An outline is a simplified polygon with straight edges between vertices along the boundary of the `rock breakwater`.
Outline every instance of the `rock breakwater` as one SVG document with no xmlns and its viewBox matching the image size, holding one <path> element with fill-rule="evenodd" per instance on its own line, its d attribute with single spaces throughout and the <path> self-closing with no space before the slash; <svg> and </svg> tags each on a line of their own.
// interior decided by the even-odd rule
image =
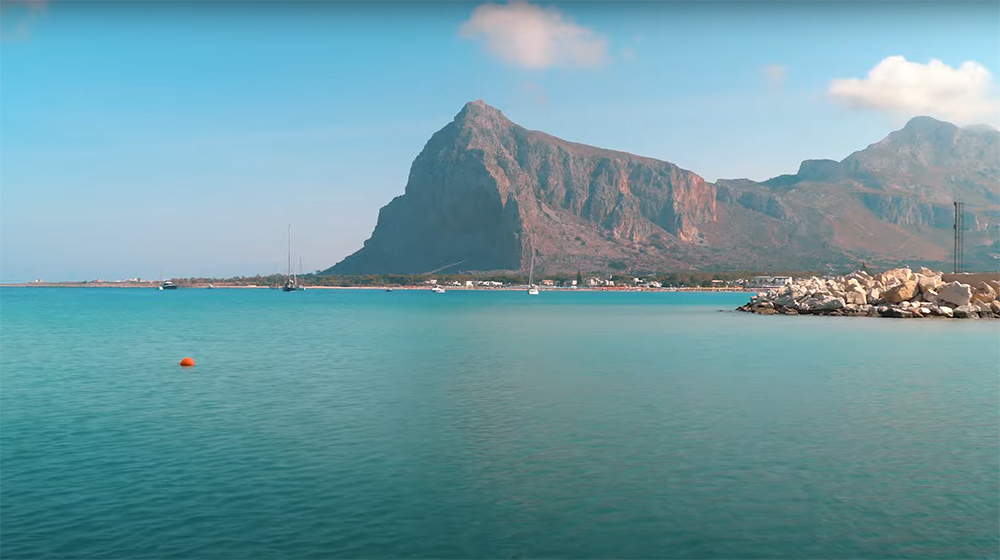
<svg viewBox="0 0 1000 560">
<path fill-rule="evenodd" d="M 943 273 L 921 268 L 918 273 L 906 268 L 897 268 L 874 275 L 861 271 L 833 278 L 817 278 L 798 279 L 785 287 L 758 293 L 736 310 L 761 314 L 859 316 L 905 318 L 943 317 L 948 318 L 1000 318 L 1000 278 L 982 281 L 973 285 L 956 281 L 946 282 L 942 279 Z"/>
</svg>

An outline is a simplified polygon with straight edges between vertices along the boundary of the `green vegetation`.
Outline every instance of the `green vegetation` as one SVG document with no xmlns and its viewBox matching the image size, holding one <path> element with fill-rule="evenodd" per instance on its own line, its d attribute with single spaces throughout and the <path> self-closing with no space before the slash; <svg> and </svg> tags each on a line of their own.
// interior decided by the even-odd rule
<svg viewBox="0 0 1000 560">
<path fill-rule="evenodd" d="M 538 280 L 553 280 L 557 285 L 570 283 L 574 280 L 583 288 L 587 278 L 594 277 L 613 280 L 616 285 L 634 285 L 636 277 L 644 282 L 657 281 L 664 287 L 712 287 L 712 279 L 728 283 L 760 275 L 803 277 L 825 275 L 831 272 L 813 271 L 740 271 L 736 272 L 690 271 L 665 272 L 661 271 L 593 271 L 585 273 L 579 270 L 575 273 L 557 273 L 540 275 Z M 450 284 L 457 281 L 463 284 L 467 281 L 479 282 L 486 281 L 500 282 L 506 285 L 524 285 L 527 281 L 527 274 L 519 272 L 498 272 L 492 273 L 434 274 L 326 275 L 311 273 L 298 276 L 300 283 L 307 287 L 393 287 L 425 284 L 430 279 L 436 279 L 439 284 Z M 171 279 L 180 286 L 204 285 L 210 283 L 218 285 L 261 286 L 280 286 L 284 281 L 284 275 L 268 275 L 242 276 L 230 278 L 199 278 Z"/>
</svg>

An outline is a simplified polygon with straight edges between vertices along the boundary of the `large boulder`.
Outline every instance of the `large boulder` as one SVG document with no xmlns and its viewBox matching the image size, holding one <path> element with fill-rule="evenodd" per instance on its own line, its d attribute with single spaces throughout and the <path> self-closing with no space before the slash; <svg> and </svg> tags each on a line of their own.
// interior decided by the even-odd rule
<svg viewBox="0 0 1000 560">
<path fill-rule="evenodd" d="M 785 307 L 794 305 L 795 299 L 793 294 L 789 293 L 790 294 L 784 294 L 780 296 L 774 300 L 774 304 L 781 307 Z"/>
<path fill-rule="evenodd" d="M 864 290 L 859 286 L 855 286 L 844 294 L 845 303 L 849 304 L 862 305 L 867 304 L 867 296 Z"/>
<path fill-rule="evenodd" d="M 965 304 L 959 306 L 955 308 L 954 313 L 954 317 L 959 318 L 978 318 L 978 308 L 974 308 L 969 304 Z"/>
<path fill-rule="evenodd" d="M 883 292 L 882 296 L 888 303 L 899 303 L 909 300 L 915 296 L 917 292 L 917 280 L 913 278 L 904 281 L 898 285 Z"/>
<path fill-rule="evenodd" d="M 938 301 L 945 302 L 951 304 L 955 307 L 966 305 L 971 301 L 972 293 L 971 286 L 954 281 L 949 283 L 945 284 L 938 288 Z"/>
<path fill-rule="evenodd" d="M 879 274 L 875 277 L 876 282 L 887 287 L 892 287 L 916 278 L 914 274 L 909 268 L 898 268 L 886 271 Z"/>
<path fill-rule="evenodd" d="M 938 311 L 940 315 L 951 318 L 954 313 L 952 308 L 947 306 L 939 306 Z"/>
<path fill-rule="evenodd" d="M 917 274 L 917 279 L 918 287 L 921 292 L 925 292 L 934 290 L 942 283 L 941 276 L 930 276 L 921 274 Z"/>
<path fill-rule="evenodd" d="M 997 299 L 1000 299 L 1000 281 L 991 280 L 987 280 L 986 283 L 991 286 L 998 295 Z"/>
<path fill-rule="evenodd" d="M 867 303 L 872 305 L 879 304 L 881 297 L 881 293 L 880 289 L 876 287 L 872 287 L 867 294 Z"/>
<path fill-rule="evenodd" d="M 818 302 L 817 308 L 823 310 L 834 310 L 843 308 L 846 305 L 843 299 L 835 297 L 824 297 Z"/>
<path fill-rule="evenodd" d="M 981 282 L 975 289 L 972 296 L 972 301 L 980 303 L 988 303 L 997 299 L 997 293 L 991 285 L 985 282 Z"/>
</svg>

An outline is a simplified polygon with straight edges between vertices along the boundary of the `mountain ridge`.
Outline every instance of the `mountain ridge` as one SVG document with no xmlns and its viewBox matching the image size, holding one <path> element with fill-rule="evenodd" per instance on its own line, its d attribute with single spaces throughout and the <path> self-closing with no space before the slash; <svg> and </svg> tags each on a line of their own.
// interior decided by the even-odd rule
<svg viewBox="0 0 1000 560">
<path fill-rule="evenodd" d="M 798 268 L 865 262 L 890 265 L 903 261 L 937 264 L 947 261 L 950 247 L 949 198 L 968 198 L 972 227 L 970 261 L 992 266 L 1000 249 L 990 244 L 1000 208 L 1000 131 L 963 128 L 929 117 L 915 117 L 899 130 L 841 160 L 804 160 L 796 173 L 758 182 L 745 179 L 706 181 L 696 173 L 657 159 L 573 142 L 522 127 L 480 99 L 466 103 L 452 121 L 432 135 L 412 164 L 404 192 L 380 210 L 377 226 L 362 248 L 322 273 L 328 274 L 422 273 L 437 270 L 523 270 L 534 251 L 537 269 L 555 271 L 625 269 L 644 270 L 757 267 Z"/>
</svg>

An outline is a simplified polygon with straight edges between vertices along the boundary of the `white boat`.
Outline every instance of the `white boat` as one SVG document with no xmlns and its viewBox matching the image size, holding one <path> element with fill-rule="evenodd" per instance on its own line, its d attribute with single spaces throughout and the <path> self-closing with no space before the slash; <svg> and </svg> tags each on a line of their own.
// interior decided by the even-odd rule
<svg viewBox="0 0 1000 560">
<path fill-rule="evenodd" d="M 432 288 L 432 292 L 437 293 L 445 293 L 446 290 L 443 287 L 439 286 L 435 286 Z"/>
<path fill-rule="evenodd" d="M 533 283 L 533 274 L 534 254 L 534 250 L 532 250 L 532 256 L 531 263 L 529 271 L 529 283 L 528 295 L 539 295 L 539 291 L 537 287 Z"/>
<path fill-rule="evenodd" d="M 288 265 L 285 284 L 280 288 L 285 292 L 289 292 L 300 291 L 304 289 L 298 282 L 297 277 L 292 270 L 291 263 L 290 240 L 290 223 L 288 229 Z"/>
</svg>

